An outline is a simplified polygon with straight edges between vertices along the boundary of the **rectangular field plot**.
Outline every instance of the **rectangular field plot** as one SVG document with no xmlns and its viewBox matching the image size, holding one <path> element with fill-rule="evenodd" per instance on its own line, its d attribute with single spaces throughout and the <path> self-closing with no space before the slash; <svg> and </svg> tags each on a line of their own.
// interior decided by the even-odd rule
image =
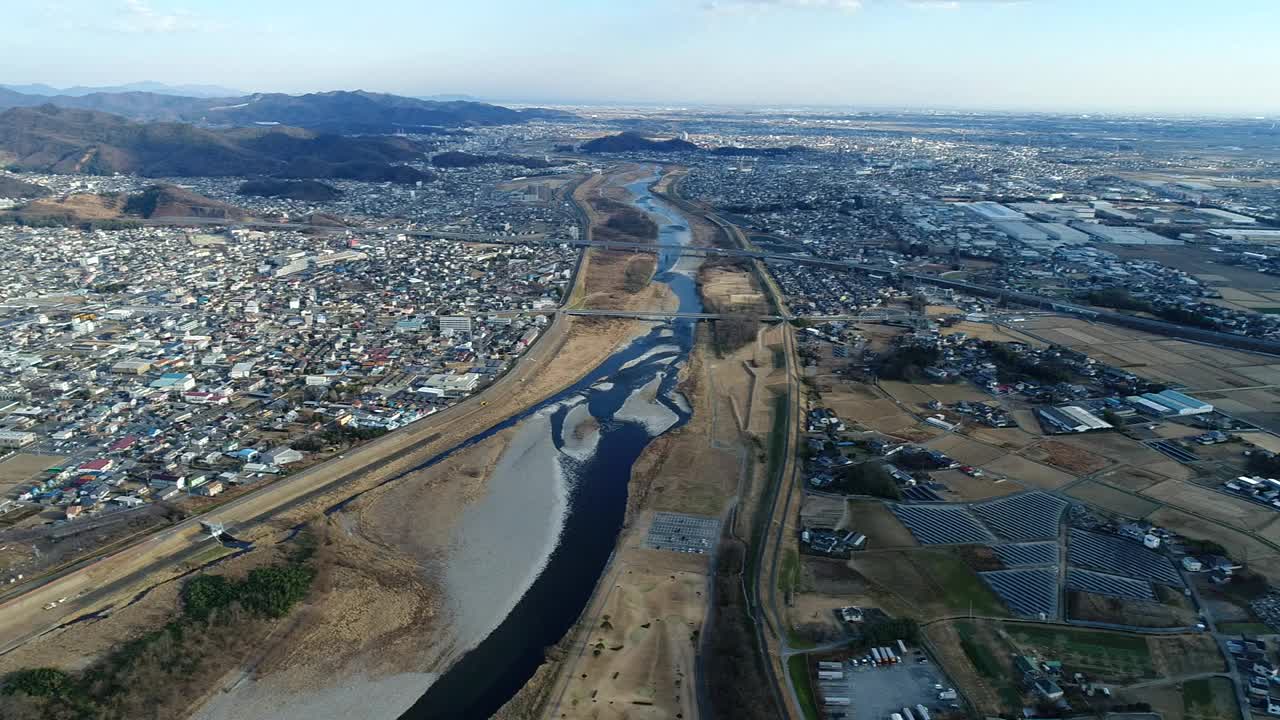
<svg viewBox="0 0 1280 720">
<path fill-rule="evenodd" d="M 994 532 L 1001 537 L 1011 540 L 1042 540 L 1056 538 L 1059 533 L 1060 518 L 1068 504 L 1065 500 L 1040 492 L 1029 492 L 972 506 L 974 513 Z"/>
<path fill-rule="evenodd" d="M 1006 455 L 982 466 L 988 473 L 999 473 L 1023 484 L 1043 489 L 1056 489 L 1074 480 L 1075 476 L 1057 469 L 1017 455 Z"/>
<path fill-rule="evenodd" d="M 989 543 L 994 538 L 989 533 L 966 508 L 947 506 L 919 506 L 895 505 L 892 509 L 894 513 L 920 543 L 928 545 L 937 544 Z"/>
<path fill-rule="evenodd" d="M 1267 507 L 1222 492 L 1181 481 L 1171 480 L 1143 489 L 1142 494 L 1172 506 L 1193 511 L 1198 514 L 1231 526 L 1248 530 L 1255 530 L 1274 520 L 1277 512 Z"/>
<path fill-rule="evenodd" d="M 1006 567 L 1022 567 L 1046 565 L 1056 565 L 1059 559 L 1058 542 L 1038 542 L 1011 544 L 993 546 L 992 550 Z"/>
<path fill-rule="evenodd" d="M 643 545 L 649 548 L 677 552 L 703 554 L 710 552 L 716 545 L 719 535 L 719 520 L 714 518 L 658 511 L 655 515 Z"/>
<path fill-rule="evenodd" d="M 1157 598 L 1153 586 L 1149 582 L 1073 568 L 1066 572 L 1066 588 L 1073 590 L 1132 600 L 1156 602 Z"/>
<path fill-rule="evenodd" d="M 1141 518 L 1161 507 L 1158 503 L 1095 481 L 1089 480 L 1071 487 L 1066 494 L 1099 508 L 1135 518 Z"/>
<path fill-rule="evenodd" d="M 1073 529 L 1070 533 L 1067 552 L 1068 563 L 1107 573 L 1180 587 L 1184 582 L 1169 558 L 1148 549 L 1138 542 L 1119 537 Z"/>
<path fill-rule="evenodd" d="M 1008 570 L 979 573 L 980 576 L 1015 615 L 1037 618 L 1042 615 L 1049 618 L 1057 616 L 1059 595 L 1056 569 L 1024 569 L 1022 570 Z"/>
</svg>

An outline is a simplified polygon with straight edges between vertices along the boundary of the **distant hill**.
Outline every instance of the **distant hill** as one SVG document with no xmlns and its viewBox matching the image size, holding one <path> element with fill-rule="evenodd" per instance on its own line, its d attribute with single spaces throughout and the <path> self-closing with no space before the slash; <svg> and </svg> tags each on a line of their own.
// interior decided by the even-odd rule
<svg viewBox="0 0 1280 720">
<path fill-rule="evenodd" d="M 46 96 L 20 93 L 0 87 L 0 108 L 32 107 L 49 104 L 59 107 L 108 112 L 136 120 L 155 121 L 177 121 L 219 126 L 247 126 L 277 124 L 338 133 L 359 133 L 426 132 L 434 129 L 521 123 L 536 119 L 573 118 L 570 113 L 538 108 L 516 110 L 484 103 L 465 101 L 434 101 L 360 91 L 336 91 L 296 96 L 278 93 L 216 98 L 179 96 L 163 93 L 135 91 Z"/>
<path fill-rule="evenodd" d="M 223 202 L 202 196 L 172 185 L 154 185 L 139 193 L 130 195 L 126 199 L 122 209 L 125 214 L 149 219 L 170 218 L 194 218 L 242 220 L 248 216 L 242 209 Z"/>
<path fill-rule="evenodd" d="M 794 145 L 796 146 L 759 148 L 728 146 L 722 146 L 712 149 L 711 153 L 715 155 L 726 156 L 773 157 L 784 156 L 806 152 L 805 146 Z"/>
<path fill-rule="evenodd" d="M 0 198 L 19 199 L 26 199 L 43 197 L 52 194 L 50 190 L 43 186 L 23 181 L 11 175 L 0 173 Z"/>
<path fill-rule="evenodd" d="M 24 224 L 41 226 L 56 225 L 72 225 L 86 222 L 99 223 L 125 223 L 139 219 L 192 218 L 243 220 L 248 216 L 243 209 L 170 185 L 154 185 L 136 194 L 114 193 L 101 194 L 83 193 L 57 198 L 44 198 L 33 201 L 8 213 L 0 214 L 0 221 L 11 217 Z"/>
<path fill-rule="evenodd" d="M 406 183 L 433 179 L 431 174 L 397 163 L 425 159 L 417 144 L 407 138 L 318 135 L 299 130 L 284 128 L 215 131 L 178 123 L 135 123 L 118 116 L 93 111 L 64 109 L 46 105 L 34 108 L 16 108 L 0 113 L 0 153 L 14 158 L 10 164 L 24 170 L 74 174 L 132 173 L 147 176 L 270 176 L 286 178 L 338 178 Z"/>
<path fill-rule="evenodd" d="M 676 152 L 695 151 L 699 149 L 697 145 L 677 138 L 662 141 L 652 140 L 634 132 L 624 132 L 616 135 L 606 136 L 589 141 L 581 145 L 581 151 L 589 153 L 653 152 Z"/>
<path fill-rule="evenodd" d="M 312 202 L 328 202 L 339 197 L 343 194 L 332 186 L 312 180 L 302 180 L 294 181 L 267 179 L 245 181 L 236 192 L 240 195 L 289 199 Z"/>
<path fill-rule="evenodd" d="M 467 168 L 490 164 L 504 164 L 515 165 L 531 169 L 544 169 L 555 165 L 541 158 L 519 156 L 504 154 L 480 155 L 457 151 L 451 151 L 438 154 L 432 157 L 431 164 L 438 168 Z"/>
<path fill-rule="evenodd" d="M 70 96 L 74 97 L 100 93 L 146 92 L 158 94 L 181 96 L 197 98 L 217 98 L 241 96 L 246 94 L 242 91 L 211 85 L 186 84 L 177 86 L 156 82 L 144 81 L 114 86 L 77 86 L 66 88 L 58 88 L 43 84 L 13 85 L 0 85 L 0 87 L 24 94 L 46 96 Z"/>
</svg>

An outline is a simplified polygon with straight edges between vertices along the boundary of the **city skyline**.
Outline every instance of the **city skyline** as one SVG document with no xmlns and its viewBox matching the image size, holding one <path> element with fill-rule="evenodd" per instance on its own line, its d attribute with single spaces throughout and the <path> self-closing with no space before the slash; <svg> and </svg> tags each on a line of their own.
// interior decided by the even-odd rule
<svg viewBox="0 0 1280 720">
<path fill-rule="evenodd" d="M 1066 3 L 988 0 L 716 0 L 709 2 L 661 0 L 621 8 L 579 0 L 547 8 L 504 2 L 424 8 L 394 0 L 360 16 L 335 3 L 257 5 L 239 0 L 214 5 L 153 0 L 96 3 L 67 0 L 18 10 L 4 82 L 108 86 L 142 80 L 223 85 L 249 92 L 307 92 L 355 88 L 415 96 L 458 93 L 495 101 L 559 104 L 603 103 L 769 107 L 823 107 L 1176 114 L 1267 115 L 1280 111 L 1280 101 L 1262 91 L 1280 69 L 1280 51 L 1265 38 L 1276 10 L 1266 3 L 1247 0 L 1205 12 L 1201 2 Z"/>
</svg>

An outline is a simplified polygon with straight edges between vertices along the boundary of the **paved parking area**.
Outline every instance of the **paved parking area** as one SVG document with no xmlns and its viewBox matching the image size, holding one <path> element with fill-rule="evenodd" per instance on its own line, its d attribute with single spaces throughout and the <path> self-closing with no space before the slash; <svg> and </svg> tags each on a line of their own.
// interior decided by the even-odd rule
<svg viewBox="0 0 1280 720">
<path fill-rule="evenodd" d="M 709 517 L 666 512 L 657 512 L 645 538 L 644 546 L 649 548 L 679 552 L 701 554 L 709 553 L 715 547 L 719 535 L 720 523 L 718 519 Z"/>
<path fill-rule="evenodd" d="M 895 713 L 902 713 L 904 707 L 909 707 L 916 714 L 916 704 L 923 704 L 935 718 L 945 709 L 949 709 L 950 701 L 938 701 L 939 684 L 945 689 L 951 687 L 945 677 L 932 661 L 925 663 L 916 662 L 917 656 L 913 652 L 907 662 L 891 666 L 850 668 L 848 663 L 844 664 L 845 679 L 838 681 L 818 681 L 817 693 L 819 708 L 823 706 L 820 697 L 848 697 L 851 704 L 847 707 L 826 709 L 834 713 L 844 712 L 846 720 L 887 720 Z"/>
</svg>

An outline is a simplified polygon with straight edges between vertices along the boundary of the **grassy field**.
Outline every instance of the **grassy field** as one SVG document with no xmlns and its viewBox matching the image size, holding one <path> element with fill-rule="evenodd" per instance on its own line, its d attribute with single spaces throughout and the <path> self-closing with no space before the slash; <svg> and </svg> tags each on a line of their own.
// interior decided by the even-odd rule
<svg viewBox="0 0 1280 720">
<path fill-rule="evenodd" d="M 1000 704 L 1006 709 L 1010 710 L 1020 707 L 1022 703 L 1022 693 L 1012 682 L 1013 675 L 1009 658 L 1012 649 L 1000 641 L 990 625 L 979 626 L 976 622 L 958 621 L 953 624 L 960 641 L 960 646 L 965 656 L 999 699 Z"/>
<path fill-rule="evenodd" d="M 973 613 L 985 615 L 1005 615 L 1004 606 L 989 588 L 970 568 L 953 553 L 949 551 L 923 551 L 913 554 L 913 562 L 939 585 L 949 606 L 957 610 L 971 608 Z"/>
<path fill-rule="evenodd" d="M 818 720 L 819 716 L 808 670 L 808 661 L 805 655 L 793 655 L 788 660 L 788 669 L 802 712 L 807 720 Z"/>
<path fill-rule="evenodd" d="M 869 580 L 896 596 L 920 619 L 929 619 L 973 613 L 986 616 L 1006 616 L 1007 612 L 999 600 L 953 549 L 919 549 L 915 550 L 889 550 L 856 554 L 850 566 Z"/>
<path fill-rule="evenodd" d="M 767 528 L 768 511 L 772 506 L 776 497 L 778 486 L 775 480 L 784 461 L 788 420 L 788 396 L 780 393 L 774 399 L 772 424 L 769 437 L 766 461 L 765 492 L 760 493 L 759 503 L 754 511 L 748 562 L 745 571 L 747 579 L 750 583 L 754 583 L 758 557 L 765 545 L 765 532 Z"/>
<path fill-rule="evenodd" d="M 1130 635 L 1055 627 L 1039 627 L 1026 625 L 1008 626 L 1007 631 L 1016 643 L 1047 658 L 1058 659 L 1071 668 L 1084 670 L 1106 678 L 1133 678 L 1148 677 L 1155 674 L 1155 665 L 1145 638 Z"/>
<path fill-rule="evenodd" d="M 1188 682 L 1183 685 L 1184 718 L 1199 720 L 1233 720 L 1240 715 L 1234 690 L 1229 680 L 1222 678 L 1208 678 Z"/>
<path fill-rule="evenodd" d="M 1217 628 L 1219 632 L 1230 634 L 1257 635 L 1275 633 L 1268 625 L 1258 622 L 1230 622 L 1217 624 Z"/>
<path fill-rule="evenodd" d="M 1065 494 L 1105 510 L 1110 510 L 1134 518 L 1141 518 L 1161 507 L 1159 503 L 1123 491 L 1095 481 L 1090 480 L 1072 486 Z"/>
</svg>

